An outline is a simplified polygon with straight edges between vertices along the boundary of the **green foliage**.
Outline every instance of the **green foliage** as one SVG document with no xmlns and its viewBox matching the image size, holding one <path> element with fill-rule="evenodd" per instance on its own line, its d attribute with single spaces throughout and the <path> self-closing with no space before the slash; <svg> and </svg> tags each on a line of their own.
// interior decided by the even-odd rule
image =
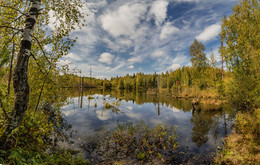
<svg viewBox="0 0 260 165">
<path fill-rule="evenodd" d="M 110 89 L 111 88 L 111 84 L 110 81 L 109 81 L 106 79 L 104 79 L 103 82 L 103 88 L 106 89 Z"/>
<path fill-rule="evenodd" d="M 225 60 L 228 67 L 232 73 L 234 79 L 229 92 L 230 100 L 236 104 L 239 109 L 246 110 L 250 110 L 254 108 L 260 106 L 259 98 L 260 98 L 260 56 L 260 37 L 259 33 L 260 23 L 260 17 L 259 0 L 243 0 L 233 8 L 234 14 L 228 17 L 223 19 L 221 38 L 227 44 L 221 49 L 221 53 Z"/>
<path fill-rule="evenodd" d="M 51 153 L 45 152 L 47 153 L 41 152 L 34 152 L 30 150 L 18 147 L 7 151 L 0 150 L 0 162 L 3 164 L 62 164 L 69 165 L 73 164 L 75 165 L 90 164 L 80 156 L 75 156 L 75 152 L 74 151 L 66 150 L 61 150 L 61 149 L 54 151 Z"/>
<path fill-rule="evenodd" d="M 205 52 L 206 49 L 204 45 L 200 42 L 199 42 L 195 39 L 193 43 L 190 47 L 190 53 L 192 66 L 198 69 L 199 70 L 200 70 L 204 69 L 207 65 L 207 58 Z"/>
</svg>

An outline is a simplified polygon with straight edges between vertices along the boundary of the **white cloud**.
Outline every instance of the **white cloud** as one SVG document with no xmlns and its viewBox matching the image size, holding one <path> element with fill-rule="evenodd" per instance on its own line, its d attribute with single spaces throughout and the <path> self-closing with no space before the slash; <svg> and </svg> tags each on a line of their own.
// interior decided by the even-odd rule
<svg viewBox="0 0 260 165">
<path fill-rule="evenodd" d="M 133 106 L 126 106 L 127 109 L 132 110 L 133 110 Z"/>
<path fill-rule="evenodd" d="M 175 0 L 178 2 L 200 2 L 202 0 Z"/>
<path fill-rule="evenodd" d="M 98 111 L 96 111 L 96 115 L 98 119 L 104 121 L 112 118 L 112 116 L 111 111 L 107 111 L 101 110 L 103 111 L 100 110 Z"/>
<path fill-rule="evenodd" d="M 126 68 L 130 69 L 133 69 L 134 67 L 134 65 L 131 65 Z"/>
<path fill-rule="evenodd" d="M 179 108 L 178 110 L 177 108 L 173 106 L 169 109 L 172 110 L 174 112 L 181 112 Z"/>
<path fill-rule="evenodd" d="M 128 48 L 132 47 L 133 45 L 134 47 L 133 41 L 127 38 L 118 37 L 117 39 L 112 41 L 110 38 L 103 38 L 103 42 L 105 42 L 106 43 L 108 48 L 114 51 L 121 52 L 126 52 Z"/>
<path fill-rule="evenodd" d="M 71 60 L 81 61 L 82 60 L 80 56 L 76 55 L 73 53 L 70 53 L 64 57 Z"/>
<path fill-rule="evenodd" d="M 100 62 L 105 63 L 111 65 L 112 63 L 113 58 L 114 60 L 114 55 L 113 55 L 109 53 L 106 52 L 101 54 L 99 59 L 97 60 Z"/>
<path fill-rule="evenodd" d="M 151 16 L 152 14 L 155 18 L 155 22 L 157 26 L 160 26 L 163 22 L 165 19 L 167 15 L 167 7 L 169 3 L 169 2 L 162 0 L 157 0 L 159 1 L 155 1 L 152 5 L 152 6 L 150 10 Z"/>
<path fill-rule="evenodd" d="M 133 57 L 129 59 L 128 58 L 128 62 L 133 63 L 139 63 L 143 61 L 144 60 L 140 57 Z"/>
<path fill-rule="evenodd" d="M 105 80 L 103 79 L 107 78 L 109 77 L 101 76 L 95 76 L 95 78 Z"/>
<path fill-rule="evenodd" d="M 188 57 L 180 53 L 178 54 L 177 55 L 172 61 L 172 63 L 184 64 L 185 63 L 190 60 L 188 58 Z"/>
<path fill-rule="evenodd" d="M 79 37 L 75 45 L 77 47 L 70 50 L 73 54 L 63 57 L 59 64 L 74 62 L 70 68 L 76 67 L 81 70 L 83 75 L 89 75 L 89 67 L 85 64 L 91 64 L 93 76 L 101 76 L 108 78 L 112 76 L 122 76 L 128 73 L 133 73 L 136 71 L 141 71 L 147 73 L 163 71 L 164 73 L 168 69 L 174 69 L 179 66 L 190 65 L 189 54 L 188 49 L 196 36 L 202 40 L 206 40 L 217 35 L 212 24 L 216 25 L 217 22 L 221 21 L 223 15 L 229 15 L 231 11 L 227 12 L 224 8 L 217 11 L 214 6 L 221 5 L 231 9 L 231 7 L 235 0 L 224 1 L 224 0 L 213 1 L 197 0 L 149 0 L 145 1 L 131 0 L 122 1 L 94 0 L 89 0 L 83 8 L 85 14 L 91 15 L 85 17 L 87 26 L 79 30 L 77 29 L 72 32 L 72 38 Z M 167 11 L 168 5 L 171 5 L 171 9 L 175 9 L 179 5 L 187 5 L 180 2 L 191 2 L 195 6 L 185 8 L 185 12 L 181 11 L 173 11 L 174 13 Z M 100 50 L 109 53 L 113 56 L 112 59 L 108 58 L 101 58 L 100 54 Z M 205 47 L 220 47 L 216 45 L 210 43 L 206 43 Z M 143 64 L 137 67 L 136 63 Z M 212 30 L 208 30 L 210 26 Z"/>
<path fill-rule="evenodd" d="M 221 30 L 221 26 L 218 22 L 217 24 L 209 25 L 211 26 L 206 27 L 202 33 L 197 36 L 196 37 L 197 40 L 202 41 L 206 41 L 214 39 L 217 37 Z"/>
<path fill-rule="evenodd" d="M 179 29 L 174 26 L 173 26 L 171 22 L 167 22 L 167 24 L 166 22 L 162 29 L 159 37 L 160 37 L 161 40 L 166 38 L 170 35 L 179 31 Z"/>
<path fill-rule="evenodd" d="M 122 6 L 119 7 L 118 10 L 114 11 L 110 11 L 100 17 L 100 19 L 103 29 L 109 32 L 112 36 L 117 37 L 121 35 L 126 35 L 130 36 L 134 34 L 135 33 L 136 25 L 138 25 L 139 24 L 147 9 L 147 8 L 144 4 L 140 3 L 135 3 L 133 4 L 126 4 Z"/>
<path fill-rule="evenodd" d="M 70 65 L 72 64 L 70 60 L 64 59 L 59 59 L 57 63 L 59 66 L 67 65 L 71 64 Z"/>
<path fill-rule="evenodd" d="M 161 57 L 165 55 L 163 51 L 159 50 L 160 51 L 156 51 L 153 53 L 151 55 L 152 58 L 156 58 Z"/>
<path fill-rule="evenodd" d="M 173 64 L 166 69 L 168 70 L 175 70 L 179 68 L 180 67 L 182 66 L 179 64 Z"/>
</svg>

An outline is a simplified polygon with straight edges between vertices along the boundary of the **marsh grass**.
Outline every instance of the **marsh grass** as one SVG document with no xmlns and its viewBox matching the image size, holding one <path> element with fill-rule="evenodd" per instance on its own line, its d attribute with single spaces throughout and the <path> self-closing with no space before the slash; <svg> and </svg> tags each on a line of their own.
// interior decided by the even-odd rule
<svg viewBox="0 0 260 165">
<path fill-rule="evenodd" d="M 154 162 L 155 160 L 163 163 L 172 161 L 176 158 L 175 153 L 178 148 L 177 137 L 175 133 L 175 128 L 162 125 L 158 125 L 155 127 L 150 127 L 143 122 L 135 124 L 131 123 L 127 123 L 120 125 L 118 125 L 116 129 L 108 132 L 104 131 L 100 132 L 95 136 L 87 137 L 85 142 L 81 147 L 86 153 L 88 159 L 95 163 L 99 164 L 106 163 L 114 163 L 118 161 L 124 161 L 129 159 L 135 162 Z"/>
<path fill-rule="evenodd" d="M 105 107 L 106 109 L 110 109 L 112 107 L 110 103 L 105 103 Z"/>
<path fill-rule="evenodd" d="M 94 97 L 89 95 L 88 98 L 88 100 L 95 99 Z"/>
<path fill-rule="evenodd" d="M 250 113 L 243 113 L 239 112 L 237 115 L 235 123 L 235 129 L 233 129 L 233 133 L 228 136 L 225 140 L 225 144 L 223 149 L 222 151 L 218 153 L 218 155 L 215 159 L 215 163 L 218 164 L 260 164 L 260 109 L 258 109 L 254 111 L 256 112 Z"/>
</svg>

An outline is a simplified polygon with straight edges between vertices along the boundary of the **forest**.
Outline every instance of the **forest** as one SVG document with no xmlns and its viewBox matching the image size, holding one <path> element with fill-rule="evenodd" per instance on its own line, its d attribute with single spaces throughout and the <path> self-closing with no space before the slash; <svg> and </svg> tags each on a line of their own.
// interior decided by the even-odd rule
<svg viewBox="0 0 260 165">
<path fill-rule="evenodd" d="M 216 55 L 211 51 L 210 58 L 206 58 L 206 48 L 202 43 L 195 39 L 189 50 L 191 66 L 183 66 L 175 70 L 171 70 L 160 73 L 147 74 L 140 72 L 130 75 L 112 77 L 108 79 L 102 79 L 80 76 L 69 69 L 68 65 L 58 65 L 57 61 L 68 53 L 78 39 L 70 36 L 71 31 L 84 26 L 84 17 L 81 12 L 82 4 L 77 0 L 25 0 L 0 0 L 0 34 L 1 38 L 0 51 L 0 164 L 92 164 L 91 160 L 85 159 L 72 148 L 64 148 L 58 145 L 58 141 L 69 141 L 69 137 L 64 131 L 70 129 L 70 125 L 63 118 L 60 107 L 66 104 L 69 91 L 73 90 L 97 88 L 103 90 L 125 90 L 155 94 L 159 93 L 161 97 L 168 96 L 172 99 L 187 98 L 197 99 L 201 102 L 207 103 L 207 99 L 214 99 L 214 106 L 219 104 L 230 103 L 236 113 L 235 120 L 232 133 L 225 138 L 224 145 L 214 158 L 213 164 L 260 164 L 260 131 L 260 20 L 259 0 L 242 0 L 233 7 L 233 14 L 228 17 L 223 17 L 221 27 L 219 52 L 221 60 L 217 59 Z M 175 148 L 175 135 L 170 131 L 167 137 L 155 131 L 163 129 L 159 127 L 150 130 L 141 124 L 140 131 L 150 131 L 174 146 L 163 146 Z M 53 31 L 47 28 L 50 20 L 48 15 L 50 11 L 54 12 L 56 23 Z M 146 160 L 150 157 L 138 152 L 136 157 L 140 160 Z M 129 131 L 139 131 L 131 125 L 120 128 Z M 156 151 L 156 157 L 161 158 L 161 153 Z M 122 134 L 118 133 L 114 136 L 119 138 Z M 153 136 L 149 134 L 149 139 Z"/>
</svg>

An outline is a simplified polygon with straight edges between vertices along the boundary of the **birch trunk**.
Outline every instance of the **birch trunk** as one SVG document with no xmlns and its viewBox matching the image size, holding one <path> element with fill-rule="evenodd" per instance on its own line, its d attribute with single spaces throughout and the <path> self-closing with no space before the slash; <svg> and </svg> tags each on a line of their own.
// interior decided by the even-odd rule
<svg viewBox="0 0 260 165">
<path fill-rule="evenodd" d="M 25 113 L 26 112 L 29 100 L 29 87 L 27 74 L 28 68 L 28 62 L 29 60 L 32 41 L 33 32 L 34 28 L 39 12 L 41 0 L 31 0 L 29 13 L 28 14 L 25 21 L 25 27 L 24 25 L 22 40 L 20 44 L 20 49 L 18 54 L 17 61 L 14 71 L 13 79 L 13 83 L 15 95 L 15 99 L 14 108 L 12 111 L 11 118 L 9 119 L 7 128 L 4 133 L 0 139 L 0 145 L 4 145 L 5 142 L 6 144 L 7 139 L 14 129 L 18 127 L 21 123 Z"/>
<path fill-rule="evenodd" d="M 7 92 L 8 90 L 7 94 L 9 97 L 10 92 L 10 88 L 12 76 L 13 65 L 13 61 L 15 50 L 15 43 L 13 40 L 13 46 L 11 59 L 10 64 L 10 69 L 9 74 L 8 85 Z"/>
</svg>

